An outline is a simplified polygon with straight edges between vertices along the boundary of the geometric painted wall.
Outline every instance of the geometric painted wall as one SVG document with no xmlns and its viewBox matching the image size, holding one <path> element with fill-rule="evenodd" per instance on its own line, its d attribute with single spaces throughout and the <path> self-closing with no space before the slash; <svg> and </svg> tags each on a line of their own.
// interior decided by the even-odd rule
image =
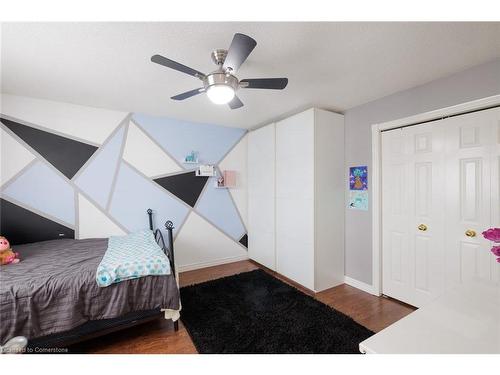
<svg viewBox="0 0 500 375">
<path fill-rule="evenodd" d="M 2 207 L 8 207 L 8 212 L 0 213 L 2 225 L 0 232 L 7 236 L 15 220 L 18 229 L 14 242 L 39 240 L 40 236 L 27 236 L 26 233 L 60 233 L 64 237 L 87 238 L 124 234 L 148 227 L 146 209 L 153 208 L 156 227 L 161 227 L 166 220 L 173 220 L 177 262 L 181 269 L 190 269 L 247 257 L 246 202 L 246 130 L 209 124 L 193 123 L 167 118 L 100 109 L 2 94 L 1 133 L 1 164 L 0 175 Z M 237 186 L 233 189 L 216 188 L 214 178 L 196 177 L 194 173 L 195 166 L 183 164 L 184 156 L 193 150 L 197 151 L 201 162 L 216 165 L 219 170 L 230 169 L 237 171 Z M 84 118 L 91 118 L 96 123 L 84 122 Z"/>
</svg>

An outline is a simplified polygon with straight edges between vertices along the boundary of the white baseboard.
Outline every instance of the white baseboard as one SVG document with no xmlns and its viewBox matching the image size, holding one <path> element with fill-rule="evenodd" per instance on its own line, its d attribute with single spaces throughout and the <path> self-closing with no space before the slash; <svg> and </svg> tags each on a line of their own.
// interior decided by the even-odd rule
<svg viewBox="0 0 500 375">
<path fill-rule="evenodd" d="M 230 263 L 249 259 L 248 255 L 240 255 L 232 257 L 223 258 L 210 261 L 194 263 L 182 265 L 177 265 L 178 272 L 184 272 L 209 267 Z"/>
<path fill-rule="evenodd" d="M 344 283 L 351 286 L 371 294 L 374 295 L 379 296 L 379 295 L 375 290 L 373 286 L 355 279 L 345 276 L 344 279 Z"/>
</svg>

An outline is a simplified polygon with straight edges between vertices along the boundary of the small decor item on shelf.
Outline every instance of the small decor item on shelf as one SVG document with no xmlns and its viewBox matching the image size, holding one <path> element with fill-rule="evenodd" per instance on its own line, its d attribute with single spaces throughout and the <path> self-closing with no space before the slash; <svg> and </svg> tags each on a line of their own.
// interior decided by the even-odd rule
<svg viewBox="0 0 500 375">
<path fill-rule="evenodd" d="M 187 164 L 197 164 L 198 162 L 198 153 L 194 151 L 191 151 L 191 153 L 185 156 L 184 163 Z"/>
<path fill-rule="evenodd" d="M 196 176 L 200 177 L 204 177 L 206 176 L 210 177 L 215 175 L 215 170 L 213 165 L 200 165 L 198 169 L 196 171 Z"/>
<path fill-rule="evenodd" d="M 497 257 L 497 262 L 500 263 L 500 228 L 491 228 L 481 233 L 486 240 L 493 241 L 494 245 L 491 249 L 492 254 Z"/>
</svg>

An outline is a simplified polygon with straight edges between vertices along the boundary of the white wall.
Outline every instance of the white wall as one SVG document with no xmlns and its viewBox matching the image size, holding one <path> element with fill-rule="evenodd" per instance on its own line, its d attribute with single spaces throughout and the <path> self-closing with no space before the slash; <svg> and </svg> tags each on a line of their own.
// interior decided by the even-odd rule
<svg viewBox="0 0 500 375">
<path fill-rule="evenodd" d="M 348 166 L 363 165 L 369 165 L 369 188 L 372 192 L 370 173 L 372 164 L 371 155 L 371 125 L 450 106 L 494 95 L 500 94 L 500 60 L 496 60 L 489 63 L 483 64 L 444 78 L 436 80 L 420 86 L 391 95 L 369 103 L 345 111 L 346 189 L 348 180 L 347 172 Z M 346 209 L 346 230 L 345 237 L 346 259 L 346 275 L 350 277 L 368 284 L 372 285 L 372 272 L 371 211 L 358 211 Z"/>
</svg>

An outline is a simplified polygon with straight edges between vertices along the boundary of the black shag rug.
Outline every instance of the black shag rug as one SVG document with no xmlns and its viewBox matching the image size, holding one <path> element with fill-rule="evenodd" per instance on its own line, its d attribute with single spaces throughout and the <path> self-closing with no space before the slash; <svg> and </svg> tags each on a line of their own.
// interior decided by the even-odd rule
<svg viewBox="0 0 500 375">
<path fill-rule="evenodd" d="M 181 288 L 182 313 L 181 318 L 191 337 L 199 353 L 359 353 L 358 344 L 371 336 L 373 332 L 357 323 L 351 318 L 339 312 L 275 278 L 261 270 L 248 272 L 191 286 Z"/>
</svg>

